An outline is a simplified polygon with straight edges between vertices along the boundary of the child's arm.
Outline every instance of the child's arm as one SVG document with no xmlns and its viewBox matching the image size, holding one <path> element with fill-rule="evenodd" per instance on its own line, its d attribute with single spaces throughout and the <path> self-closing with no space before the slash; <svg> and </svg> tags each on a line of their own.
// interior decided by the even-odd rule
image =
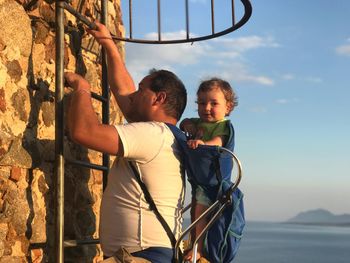
<svg viewBox="0 0 350 263">
<path fill-rule="evenodd" d="M 213 137 L 213 138 L 209 140 L 204 142 L 205 145 L 219 146 L 223 146 L 225 141 L 225 137 L 227 136 L 217 136 Z"/>
<path fill-rule="evenodd" d="M 224 146 L 227 141 L 227 136 L 216 136 L 211 139 L 207 141 L 204 141 L 199 139 L 193 140 L 189 140 L 187 143 L 190 148 L 195 149 L 200 145 L 220 146 Z"/>
</svg>

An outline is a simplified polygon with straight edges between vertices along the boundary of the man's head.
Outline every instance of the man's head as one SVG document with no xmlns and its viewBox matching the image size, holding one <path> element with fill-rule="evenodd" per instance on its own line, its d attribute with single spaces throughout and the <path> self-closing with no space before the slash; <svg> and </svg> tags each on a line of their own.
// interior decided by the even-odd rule
<svg viewBox="0 0 350 263">
<path fill-rule="evenodd" d="M 166 92 L 166 97 L 164 105 L 167 114 L 178 120 L 180 119 L 185 109 L 187 101 L 187 93 L 184 85 L 180 79 L 173 73 L 169 71 L 165 70 L 158 70 L 152 69 L 150 71 L 151 83 L 150 87 L 153 92 Z"/>
<path fill-rule="evenodd" d="M 185 108 L 187 100 L 187 92 L 181 80 L 172 72 L 165 70 L 158 70 L 152 69 L 149 74 L 140 82 L 138 91 L 130 96 L 132 106 L 130 114 L 130 119 L 133 121 L 148 121 L 152 120 L 163 121 L 165 122 L 171 119 L 178 121 L 181 117 Z"/>
</svg>

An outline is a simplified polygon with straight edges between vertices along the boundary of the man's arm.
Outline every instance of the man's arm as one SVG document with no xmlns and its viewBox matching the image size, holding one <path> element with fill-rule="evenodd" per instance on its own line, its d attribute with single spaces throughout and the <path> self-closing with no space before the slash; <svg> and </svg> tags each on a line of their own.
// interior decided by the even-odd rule
<svg viewBox="0 0 350 263">
<path fill-rule="evenodd" d="M 121 156 L 123 155 L 123 146 L 119 138 L 117 130 L 112 125 L 105 125 L 100 123 L 92 106 L 91 98 L 90 85 L 85 79 L 78 75 L 73 73 L 65 73 L 65 78 L 68 85 L 74 89 L 71 99 L 68 114 L 68 124 L 69 134 L 72 140 L 88 148 L 110 154 Z"/>
<path fill-rule="evenodd" d="M 98 22 L 95 22 L 97 26 L 97 30 L 87 30 L 90 34 L 94 36 L 98 43 L 105 49 L 107 57 L 108 69 L 108 81 L 112 92 L 122 112 L 128 121 L 128 115 L 130 103 L 129 97 L 127 96 L 136 91 L 136 89 L 133 80 L 130 75 L 119 53 L 118 49 L 113 40 L 110 33 L 106 27 L 102 24 Z"/>
</svg>

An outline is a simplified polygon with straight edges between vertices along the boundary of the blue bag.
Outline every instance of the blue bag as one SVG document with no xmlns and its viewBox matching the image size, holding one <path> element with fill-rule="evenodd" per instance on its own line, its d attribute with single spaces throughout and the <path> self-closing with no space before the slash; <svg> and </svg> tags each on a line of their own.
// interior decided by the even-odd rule
<svg viewBox="0 0 350 263">
<path fill-rule="evenodd" d="M 231 155 L 226 151 L 222 151 L 222 147 L 201 145 L 195 149 L 191 149 L 187 146 L 187 142 L 185 134 L 175 126 L 168 124 L 178 143 L 182 154 L 182 161 L 186 171 L 187 177 L 193 189 L 200 185 L 203 189 L 206 195 L 213 203 L 219 201 L 221 204 L 226 206 L 221 214 L 211 226 L 207 232 L 204 239 L 204 257 L 213 263 L 232 263 L 238 250 L 245 224 L 243 198 L 242 192 L 237 188 L 232 189 L 231 174 L 234 163 Z M 229 122 L 230 132 L 230 136 L 225 148 L 232 152 L 234 148 L 234 130 L 232 124 Z"/>
</svg>

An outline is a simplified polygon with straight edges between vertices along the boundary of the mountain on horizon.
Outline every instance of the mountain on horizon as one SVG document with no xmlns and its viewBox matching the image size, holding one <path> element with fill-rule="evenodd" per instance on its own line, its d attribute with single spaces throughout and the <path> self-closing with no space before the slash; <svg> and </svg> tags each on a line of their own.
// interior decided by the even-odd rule
<svg viewBox="0 0 350 263">
<path fill-rule="evenodd" d="M 318 209 L 314 210 L 310 210 L 302 212 L 298 214 L 294 217 L 288 220 L 287 219 L 287 223 L 306 224 L 312 224 L 333 225 L 343 225 L 350 226 L 350 214 L 348 214 L 336 215 L 327 210 L 323 209 Z"/>
</svg>

